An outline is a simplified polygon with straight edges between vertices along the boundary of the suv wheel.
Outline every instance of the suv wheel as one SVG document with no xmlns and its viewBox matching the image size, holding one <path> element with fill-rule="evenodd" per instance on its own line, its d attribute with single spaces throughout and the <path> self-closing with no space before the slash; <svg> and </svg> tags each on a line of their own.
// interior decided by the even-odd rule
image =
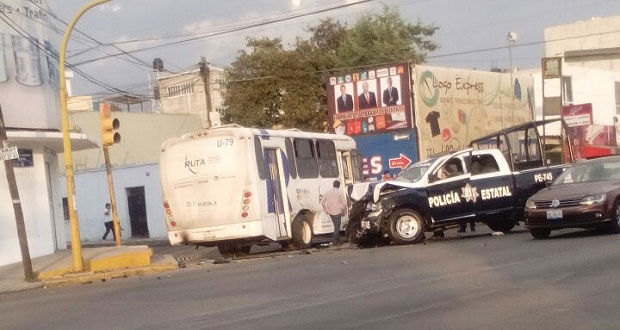
<svg viewBox="0 0 620 330">
<path fill-rule="evenodd" d="M 388 227 L 388 233 L 393 242 L 400 244 L 411 244 L 420 242 L 424 237 L 424 222 L 422 216 L 416 211 L 409 209 L 402 209 L 393 213 L 389 220 Z"/>
</svg>

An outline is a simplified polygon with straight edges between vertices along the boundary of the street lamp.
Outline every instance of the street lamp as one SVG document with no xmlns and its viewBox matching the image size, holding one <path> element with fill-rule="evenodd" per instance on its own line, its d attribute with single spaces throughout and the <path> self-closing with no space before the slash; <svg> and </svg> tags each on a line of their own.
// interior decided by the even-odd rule
<svg viewBox="0 0 620 330">
<path fill-rule="evenodd" d="M 517 40 L 518 36 L 516 32 L 509 32 L 506 38 L 508 42 L 509 55 L 509 59 L 510 81 L 511 91 L 513 102 L 515 98 L 513 72 L 512 51 L 512 47 Z M 513 108 L 512 113 L 512 124 L 514 125 L 516 124 L 515 119 L 515 111 Z"/>
<path fill-rule="evenodd" d="M 59 58 L 60 94 L 61 116 L 63 139 L 63 144 L 67 182 L 67 186 L 69 213 L 71 228 L 71 245 L 73 260 L 73 270 L 76 272 L 84 271 L 79 227 L 79 223 L 75 201 L 75 184 L 73 168 L 72 150 L 69 132 L 69 119 L 67 105 L 67 93 L 65 73 L 66 52 L 68 43 L 72 30 L 84 13 L 93 7 L 110 1 L 112 0 L 96 0 L 82 7 L 76 14 L 68 25 L 63 37 Z"/>
</svg>

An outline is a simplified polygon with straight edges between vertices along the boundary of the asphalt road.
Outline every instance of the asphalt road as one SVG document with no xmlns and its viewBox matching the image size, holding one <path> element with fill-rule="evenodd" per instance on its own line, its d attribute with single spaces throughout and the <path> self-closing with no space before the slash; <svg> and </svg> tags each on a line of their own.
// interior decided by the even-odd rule
<svg viewBox="0 0 620 330">
<path fill-rule="evenodd" d="M 404 329 L 620 329 L 620 235 L 605 235 L 594 232 L 572 231 L 554 235 L 551 240 L 535 241 L 525 232 L 501 236 L 478 236 L 429 242 L 425 245 L 384 247 L 369 249 L 329 249 L 306 254 L 282 254 L 220 265 L 206 264 L 158 276 L 125 279 L 63 288 L 40 289 L 0 295 L 0 329 Z"/>
</svg>

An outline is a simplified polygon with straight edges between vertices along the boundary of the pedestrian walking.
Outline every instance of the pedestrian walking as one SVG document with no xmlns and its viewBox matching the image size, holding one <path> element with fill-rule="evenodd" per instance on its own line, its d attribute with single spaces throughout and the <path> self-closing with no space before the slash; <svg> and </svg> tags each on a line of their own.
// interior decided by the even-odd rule
<svg viewBox="0 0 620 330">
<path fill-rule="evenodd" d="M 105 233 L 101 239 L 105 241 L 109 233 L 112 232 L 112 234 L 115 241 L 116 239 L 114 228 L 114 224 L 112 218 L 111 209 L 111 205 L 110 203 L 106 203 L 104 211 L 104 225 L 106 230 Z"/>
<path fill-rule="evenodd" d="M 333 239 L 332 241 L 334 245 L 340 244 L 340 236 L 341 218 L 348 215 L 348 206 L 346 198 L 344 194 L 340 189 L 340 181 L 336 180 L 333 183 L 333 188 L 331 189 L 323 196 L 322 203 L 323 210 L 329 215 L 332 221 L 334 226 Z"/>
</svg>

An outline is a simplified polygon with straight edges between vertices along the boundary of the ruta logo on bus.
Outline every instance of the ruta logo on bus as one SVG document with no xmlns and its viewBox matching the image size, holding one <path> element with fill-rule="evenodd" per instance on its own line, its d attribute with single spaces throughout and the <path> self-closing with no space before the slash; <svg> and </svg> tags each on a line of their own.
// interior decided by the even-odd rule
<svg viewBox="0 0 620 330">
<path fill-rule="evenodd" d="M 185 158 L 185 162 L 184 167 L 189 171 L 194 174 L 197 174 L 199 168 L 206 165 L 206 161 L 202 158 L 197 158 L 195 159 L 194 160 L 192 156 L 186 156 Z"/>
</svg>

